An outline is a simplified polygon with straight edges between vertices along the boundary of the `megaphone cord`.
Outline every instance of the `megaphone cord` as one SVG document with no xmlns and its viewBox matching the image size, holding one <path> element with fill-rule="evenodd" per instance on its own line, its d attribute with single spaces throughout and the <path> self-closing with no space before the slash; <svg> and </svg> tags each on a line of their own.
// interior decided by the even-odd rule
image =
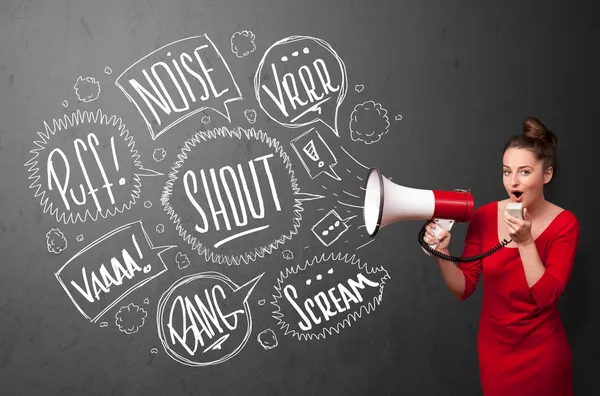
<svg viewBox="0 0 600 396">
<path fill-rule="evenodd" d="M 512 240 L 507 241 L 506 239 L 503 239 L 501 243 L 487 251 L 477 255 L 469 257 L 459 257 L 447 255 L 435 249 L 430 246 L 424 241 L 424 237 L 426 233 L 426 227 L 432 220 L 428 220 L 422 227 L 418 237 L 418 241 L 422 247 L 433 255 L 444 260 L 454 262 L 468 262 L 477 261 L 482 259 L 498 251 L 505 246 L 509 244 Z"/>
</svg>

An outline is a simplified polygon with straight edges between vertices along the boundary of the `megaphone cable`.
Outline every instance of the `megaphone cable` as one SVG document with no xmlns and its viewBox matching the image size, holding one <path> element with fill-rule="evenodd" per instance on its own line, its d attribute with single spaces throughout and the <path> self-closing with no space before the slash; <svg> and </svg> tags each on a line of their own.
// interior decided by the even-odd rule
<svg viewBox="0 0 600 396">
<path fill-rule="evenodd" d="M 454 262 L 468 262 L 477 261 L 482 259 L 498 251 L 502 248 L 510 243 L 512 239 L 508 241 L 504 238 L 498 245 L 483 253 L 474 256 L 466 257 L 459 257 L 447 255 L 435 249 L 430 246 L 424 241 L 424 237 L 426 233 L 426 226 L 433 220 L 428 220 L 422 227 L 418 236 L 418 241 L 424 249 L 425 249 L 433 255 L 444 260 Z"/>
</svg>

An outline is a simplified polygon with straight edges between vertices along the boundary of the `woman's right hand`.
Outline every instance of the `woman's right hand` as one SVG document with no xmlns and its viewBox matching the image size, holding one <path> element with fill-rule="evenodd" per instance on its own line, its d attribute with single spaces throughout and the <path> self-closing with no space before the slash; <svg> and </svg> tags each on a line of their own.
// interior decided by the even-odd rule
<svg viewBox="0 0 600 396">
<path fill-rule="evenodd" d="M 439 243 L 436 249 L 442 251 L 447 250 L 451 239 L 451 233 L 443 228 L 439 231 L 439 236 L 436 238 L 434 231 L 438 226 L 436 226 L 435 222 L 431 221 L 426 226 L 426 232 L 424 237 L 424 241 L 429 245 L 433 244 L 439 241 Z"/>
</svg>

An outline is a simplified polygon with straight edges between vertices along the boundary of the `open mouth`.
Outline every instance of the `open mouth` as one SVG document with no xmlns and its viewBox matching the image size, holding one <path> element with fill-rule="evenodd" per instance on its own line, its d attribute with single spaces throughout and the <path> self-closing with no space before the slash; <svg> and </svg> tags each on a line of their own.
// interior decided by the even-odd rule
<svg viewBox="0 0 600 396">
<path fill-rule="evenodd" d="M 513 191 L 513 194 L 517 200 L 519 200 L 523 194 L 523 192 L 519 191 Z"/>
</svg>

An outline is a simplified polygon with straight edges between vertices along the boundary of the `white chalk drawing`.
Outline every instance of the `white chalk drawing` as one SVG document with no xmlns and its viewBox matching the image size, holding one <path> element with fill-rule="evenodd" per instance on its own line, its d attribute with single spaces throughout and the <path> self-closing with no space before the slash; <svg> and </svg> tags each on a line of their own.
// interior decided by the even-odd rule
<svg viewBox="0 0 600 396">
<path fill-rule="evenodd" d="M 323 198 L 323 196 L 300 192 L 296 177 L 289 158 L 280 142 L 259 130 L 238 128 L 230 129 L 223 127 L 207 131 L 200 131 L 186 141 L 173 166 L 161 198 L 162 203 L 181 238 L 208 261 L 231 265 L 245 264 L 269 254 L 297 234 L 301 221 L 304 201 Z M 225 146 L 222 141 L 243 140 L 242 144 L 231 143 Z M 241 160 L 248 152 L 253 152 L 254 158 Z M 279 181 L 288 179 L 290 183 L 276 185 L 275 180 Z M 232 149 L 231 153 L 227 153 L 227 148 Z"/>
<path fill-rule="evenodd" d="M 63 100 L 62 104 L 64 108 L 68 107 L 68 101 L 64 100 Z"/>
<path fill-rule="evenodd" d="M 94 112 L 77 111 L 54 120 L 49 124 L 44 122 L 45 132 L 38 132 L 40 139 L 32 143 L 37 147 L 29 152 L 34 156 L 23 165 L 28 167 L 29 177 L 32 182 L 29 188 L 35 190 L 34 198 L 39 198 L 44 212 L 54 216 L 58 222 L 70 223 L 83 222 L 89 219 L 96 221 L 99 215 L 104 218 L 129 210 L 140 196 L 141 176 L 158 176 L 163 174 L 143 167 L 133 139 L 121 118 L 106 115 L 100 109 Z M 87 135 L 73 139 L 71 131 L 86 131 Z M 68 147 L 58 147 L 66 143 Z M 111 201 L 109 205 L 105 205 L 107 200 Z"/>
<path fill-rule="evenodd" d="M 322 280 L 323 280 L 323 275 L 319 273 L 319 274 L 316 275 L 315 280 L 319 281 Z M 330 268 L 326 273 L 330 275 L 334 273 L 334 272 L 333 268 Z M 306 285 L 310 285 L 312 282 L 312 280 L 310 278 L 305 281 Z"/>
<path fill-rule="evenodd" d="M 152 354 L 156 354 L 158 353 L 158 349 L 156 348 L 152 348 L 151 351 Z"/>
<path fill-rule="evenodd" d="M 156 319 L 159 338 L 167 354 L 177 362 L 189 366 L 200 367 L 220 364 L 236 356 L 246 344 L 252 331 L 252 320 L 248 298 L 264 273 L 239 286 L 226 276 L 216 272 L 205 272 L 184 277 L 177 281 L 161 296 L 158 306 Z"/>
<path fill-rule="evenodd" d="M 67 240 L 63 233 L 59 229 L 53 228 L 46 233 L 46 241 L 48 252 L 56 254 L 59 254 L 67 248 Z"/>
<path fill-rule="evenodd" d="M 370 144 L 378 142 L 384 134 L 388 134 L 390 123 L 387 114 L 387 110 L 382 107 L 380 103 L 376 103 L 371 100 L 355 106 L 351 114 L 349 126 L 351 134 L 352 141 L 361 141 L 366 144 Z"/>
<path fill-rule="evenodd" d="M 108 326 L 108 322 L 101 322 L 99 326 L 102 328 L 106 327 Z"/>
<path fill-rule="evenodd" d="M 108 75 L 110 75 L 112 73 L 112 69 L 108 66 L 106 66 L 104 70 L 104 73 Z"/>
<path fill-rule="evenodd" d="M 337 159 L 331 150 L 327 145 L 319 132 L 316 128 L 311 128 L 291 141 L 290 144 L 296 153 L 308 174 L 313 179 L 324 173 L 335 180 L 340 181 L 341 179 L 335 171 L 333 166 L 337 165 Z"/>
<path fill-rule="evenodd" d="M 243 99 L 238 86 L 227 64 L 219 51 L 206 34 L 181 39 L 163 46 L 140 59 L 130 66 L 116 79 L 115 84 L 134 105 L 145 122 L 153 141 L 182 121 L 206 109 L 211 109 L 231 122 L 227 105 L 232 102 Z"/>
<path fill-rule="evenodd" d="M 162 224 L 158 224 L 156 227 L 156 232 L 159 233 L 163 233 L 164 231 L 164 225 Z"/>
<path fill-rule="evenodd" d="M 364 85 L 360 84 L 356 84 L 358 85 L 355 85 L 355 91 L 359 93 L 363 91 L 364 89 Z"/>
<path fill-rule="evenodd" d="M 143 205 L 144 205 L 145 208 L 150 208 L 152 206 L 152 202 L 148 200 L 146 201 L 145 201 Z"/>
<path fill-rule="evenodd" d="M 119 309 L 115 315 L 115 323 L 120 331 L 126 334 L 133 334 L 137 332 L 144 324 L 147 316 L 147 311 L 135 304 L 131 303 L 129 305 L 123 306 Z"/>
<path fill-rule="evenodd" d="M 291 36 L 278 41 L 268 48 L 258 66 L 254 79 L 255 94 L 260 106 L 271 119 L 286 127 L 297 128 L 321 121 L 338 137 L 338 110 L 347 93 L 347 81 L 346 68 L 343 61 L 328 43 L 320 39 L 307 36 Z"/>
<path fill-rule="evenodd" d="M 346 223 L 357 215 L 351 216 L 343 220 L 335 210 L 331 210 L 311 228 L 313 233 L 324 246 L 328 247 L 340 238 L 349 228 L 349 227 Z"/>
<path fill-rule="evenodd" d="M 253 109 L 247 109 L 244 111 L 244 115 L 249 123 L 252 124 L 254 124 L 255 123 L 257 114 L 255 110 Z"/>
<path fill-rule="evenodd" d="M 264 305 L 266 301 L 265 299 L 262 299 L 258 301 L 258 303 L 261 307 L 262 306 Z"/>
<path fill-rule="evenodd" d="M 175 260 L 177 264 L 179 269 L 182 269 L 187 267 L 191 264 L 190 263 L 188 256 L 186 254 L 179 252 L 176 255 Z"/>
<path fill-rule="evenodd" d="M 398 121 L 402 120 L 402 115 L 399 114 L 395 116 L 395 120 Z"/>
<path fill-rule="evenodd" d="M 149 299 L 147 298 L 143 300 L 143 303 L 147 305 L 149 304 Z"/>
<path fill-rule="evenodd" d="M 327 255 L 323 254 L 296 266 L 288 268 L 280 272 L 271 304 L 276 308 L 272 315 L 280 329 L 299 340 L 319 340 L 338 333 L 345 327 L 349 327 L 365 314 L 371 314 L 381 302 L 385 283 L 390 277 L 383 267 L 370 267 L 354 255 L 338 253 L 332 253 Z M 306 277 L 316 278 L 321 275 L 319 282 L 310 284 L 296 282 Z M 335 268 L 340 270 L 330 271 Z"/>
<path fill-rule="evenodd" d="M 163 161 L 166 156 L 166 150 L 165 152 L 164 148 L 156 148 L 153 153 L 153 159 L 157 162 L 159 162 Z"/>
<path fill-rule="evenodd" d="M 250 31 L 245 30 L 243 31 L 234 33 L 231 38 L 231 50 L 238 58 L 242 58 L 248 55 L 253 52 L 256 48 L 254 41 L 255 35 Z"/>
<path fill-rule="evenodd" d="M 282 252 L 282 256 L 285 260 L 289 260 L 293 259 L 294 256 L 292 251 L 290 250 L 285 250 Z"/>
<path fill-rule="evenodd" d="M 90 244 L 81 250 L 65 263 L 55 274 L 56 278 L 80 313 L 91 322 L 95 322 L 116 304 L 132 292 L 168 270 L 160 254 L 176 246 L 154 247 L 140 220 L 122 226 L 108 233 Z M 143 270 L 148 267 L 148 271 Z"/>
<path fill-rule="evenodd" d="M 355 173 L 353 174 L 350 169 L 346 169 L 349 174 L 353 175 L 356 179 L 353 183 L 349 182 L 345 184 L 349 186 L 356 185 L 360 185 L 360 191 L 350 192 L 343 190 L 342 195 L 334 194 L 338 197 L 337 203 L 344 206 L 344 209 L 349 213 L 356 213 L 362 216 L 362 199 L 364 188 L 364 176 L 369 168 L 358 161 L 341 145 L 341 150 L 347 155 L 360 170 L 360 174 Z M 324 185 L 322 187 L 326 189 Z M 353 203 L 348 203 L 349 201 Z"/>
<path fill-rule="evenodd" d="M 203 116 L 201 120 L 202 123 L 205 124 L 211 123 L 210 122 L 210 117 L 208 116 Z"/>
<path fill-rule="evenodd" d="M 83 102 L 90 102 L 95 100 L 99 97 L 101 90 L 99 82 L 93 77 L 84 77 L 79 76 L 75 85 L 74 86 L 75 92 L 79 100 Z"/>
<path fill-rule="evenodd" d="M 84 240 L 84 236 L 81 234 L 76 237 L 77 242 L 82 242 Z"/>
<path fill-rule="evenodd" d="M 375 239 L 372 239 L 363 244 L 357 247 L 356 250 L 358 250 L 375 241 Z M 363 236 L 362 234 L 361 236 Z"/>
<path fill-rule="evenodd" d="M 267 329 L 262 331 L 262 332 L 258 334 L 257 339 L 258 343 L 266 350 L 269 350 L 274 348 L 278 346 L 278 341 L 275 333 L 271 329 Z"/>
</svg>

